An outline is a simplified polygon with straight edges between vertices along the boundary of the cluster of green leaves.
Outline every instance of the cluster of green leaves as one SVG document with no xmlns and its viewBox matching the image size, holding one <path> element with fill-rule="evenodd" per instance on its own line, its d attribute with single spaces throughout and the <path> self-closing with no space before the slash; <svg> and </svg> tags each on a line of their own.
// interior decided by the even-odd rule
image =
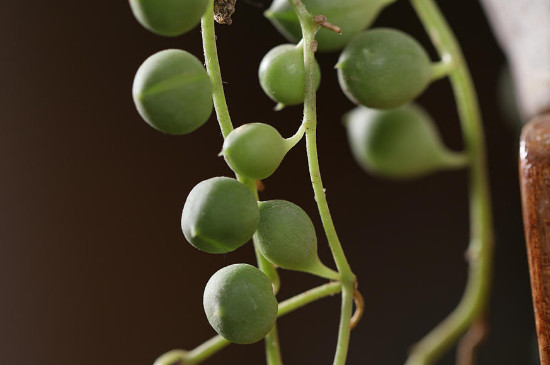
<svg viewBox="0 0 550 365">
<path fill-rule="evenodd" d="M 437 170 L 461 167 L 467 162 L 462 154 L 449 151 L 442 143 L 432 120 L 424 110 L 413 102 L 434 80 L 442 76 L 442 63 L 432 63 L 426 52 L 416 40 L 401 31 L 385 28 L 367 30 L 380 11 L 394 0 L 363 1 L 301 0 L 311 13 L 324 15 L 331 22 L 341 26 L 342 36 L 321 27 L 316 37 L 318 51 L 342 51 L 336 69 L 342 91 L 357 107 L 346 114 L 344 118 L 353 155 L 362 167 L 373 174 L 389 178 L 404 179 L 421 176 Z M 332 280 L 339 280 L 340 274 L 324 265 L 317 255 L 317 236 L 310 218 L 298 205 L 283 200 L 257 201 L 256 191 L 242 182 L 265 179 L 274 174 L 288 152 L 304 135 L 302 127 L 294 136 L 286 139 L 271 125 L 251 122 L 233 130 L 225 138 L 221 154 L 238 178 L 216 177 L 201 182 L 192 189 L 183 207 L 181 223 L 183 233 L 188 242 L 201 251 L 216 254 L 234 251 L 253 239 L 262 256 L 275 266 L 284 269 L 306 272 Z M 194 56 L 184 50 L 164 50 L 148 58 L 138 70 L 133 87 L 133 96 L 138 111 L 147 123 L 164 133 L 182 135 L 194 131 L 209 119 L 213 108 L 211 79 L 201 62 Z M 212 276 L 204 291 L 204 307 L 208 320 L 216 332 L 230 342 L 248 344 L 261 340 L 270 332 L 277 318 L 277 301 L 269 278 L 261 271 L 247 264 L 235 264 L 221 269 Z M 266 15 L 277 29 L 293 44 L 278 45 L 267 53 L 259 66 L 259 82 L 268 97 L 275 101 L 280 108 L 304 103 L 306 82 L 301 24 L 294 7 L 286 0 L 274 0 Z M 138 21 L 146 28 L 160 35 L 177 36 L 195 28 L 207 11 L 210 0 L 130 0 L 130 5 Z M 319 67 L 315 61 L 312 77 L 316 89 L 322 80 Z M 157 361 L 157 365 L 166 364 L 164 357 Z M 185 352 L 178 359 L 185 360 Z"/>
</svg>

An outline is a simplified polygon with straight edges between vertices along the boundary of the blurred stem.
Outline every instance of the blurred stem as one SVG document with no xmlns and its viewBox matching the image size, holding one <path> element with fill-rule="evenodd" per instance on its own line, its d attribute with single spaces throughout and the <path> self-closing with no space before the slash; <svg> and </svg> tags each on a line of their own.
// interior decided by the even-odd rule
<svg viewBox="0 0 550 365">
<path fill-rule="evenodd" d="M 445 58 L 444 58 L 440 61 L 432 64 L 431 69 L 432 67 L 432 73 L 431 80 L 434 81 L 447 77 L 452 71 L 455 67 L 455 65 L 452 61 L 451 57 L 447 57 Z"/>
<path fill-rule="evenodd" d="M 476 357 L 478 349 L 488 335 L 488 324 L 485 318 L 483 317 L 475 321 L 475 322 L 462 338 L 458 344 L 456 355 L 456 365 L 471 365 L 475 364 Z"/>
<path fill-rule="evenodd" d="M 470 164 L 469 189 L 471 238 L 467 253 L 469 264 L 468 280 L 464 295 L 455 310 L 418 343 L 414 346 L 406 365 L 425 365 L 432 364 L 442 356 L 474 322 L 478 320 L 486 313 L 489 297 L 493 255 L 493 240 L 490 198 L 485 152 L 484 138 L 479 108 L 475 91 L 471 77 L 458 43 L 444 17 L 433 0 L 410 0 L 413 6 L 424 25 L 438 52 L 443 60 L 450 59 L 455 67 L 449 74 L 459 113 L 466 151 Z"/>
<path fill-rule="evenodd" d="M 289 0 L 300 22 L 303 39 L 305 77 L 304 122 L 306 133 L 306 145 L 310 175 L 316 201 L 325 232 L 336 264 L 340 274 L 342 289 L 342 297 L 341 314 L 337 347 L 333 365 L 345 365 L 349 344 L 351 319 L 353 306 L 353 296 L 355 285 L 355 277 L 349 265 L 336 232 L 327 202 L 321 177 L 317 151 L 316 134 L 317 124 L 316 101 L 316 91 L 314 79 L 315 63 L 315 53 L 317 46 L 315 39 L 315 34 L 319 26 L 312 15 L 300 0 Z"/>
</svg>

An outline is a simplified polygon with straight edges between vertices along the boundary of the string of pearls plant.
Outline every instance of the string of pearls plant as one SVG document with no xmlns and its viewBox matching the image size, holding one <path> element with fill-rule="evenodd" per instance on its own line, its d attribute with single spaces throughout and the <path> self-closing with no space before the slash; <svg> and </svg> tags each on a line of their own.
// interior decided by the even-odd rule
<svg viewBox="0 0 550 365">
<path fill-rule="evenodd" d="M 303 104 L 304 111 L 302 123 L 292 137 L 285 138 L 272 126 L 260 123 L 246 124 L 234 129 L 226 103 L 217 52 L 214 20 L 229 25 L 237 0 L 129 0 L 131 10 L 144 27 L 161 36 L 178 36 L 201 25 L 206 69 L 200 60 L 186 51 L 173 49 L 162 51 L 149 57 L 138 70 L 133 87 L 133 96 L 138 112 L 153 128 L 168 134 L 183 135 L 193 132 L 208 120 L 214 107 L 224 141 L 221 154 L 236 177 L 216 177 L 200 182 L 191 190 L 183 207 L 181 227 L 187 241 L 201 251 L 216 254 L 232 252 L 251 241 L 257 257 L 257 267 L 247 264 L 234 264 L 218 270 L 206 284 L 203 300 L 205 315 L 217 335 L 191 351 L 173 350 L 159 357 L 153 365 L 185 365 L 201 363 L 231 343 L 248 344 L 265 339 L 266 360 L 269 365 L 283 364 L 276 326 L 279 317 L 329 295 L 341 294 L 341 316 L 333 365 L 345 365 L 351 329 L 360 318 L 363 308 L 361 295 L 357 290 L 357 280 L 346 258 L 330 214 L 319 167 L 316 138 L 316 92 L 322 75 L 315 59 L 315 52 L 342 51 L 336 67 L 342 91 L 358 106 L 344 116 L 350 146 L 357 162 L 369 173 L 391 179 L 410 179 L 445 169 L 470 168 L 471 239 L 468 254 L 470 268 L 468 284 L 463 298 L 455 311 L 412 349 L 407 365 L 431 365 L 471 327 L 483 321 L 487 307 L 492 259 L 492 237 L 490 204 L 482 127 L 475 93 L 467 67 L 453 33 L 433 0 L 410 0 L 440 54 L 441 60 L 434 63 L 419 43 L 404 32 L 389 28 L 367 29 L 383 9 L 396 0 L 275 0 L 265 14 L 290 43 L 277 46 L 267 53 L 259 66 L 259 81 L 267 96 L 275 101 L 277 109 Z M 306 150 L 313 191 L 324 230 L 332 252 L 336 270 L 322 263 L 317 253 L 317 235 L 309 215 L 296 204 L 283 200 L 260 201 L 256 182 L 274 174 L 287 153 L 302 140 L 306 139 Z M 465 152 L 454 152 L 445 147 L 429 114 L 412 101 L 434 81 L 448 77 L 452 84 L 462 125 Z M 279 303 L 276 297 L 280 284 L 277 269 L 300 271 L 328 279 L 326 284 Z"/>
</svg>

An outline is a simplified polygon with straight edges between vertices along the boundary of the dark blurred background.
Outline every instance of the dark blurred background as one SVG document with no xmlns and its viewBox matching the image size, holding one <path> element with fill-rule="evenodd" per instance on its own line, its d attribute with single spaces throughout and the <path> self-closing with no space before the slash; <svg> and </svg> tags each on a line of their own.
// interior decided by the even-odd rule
<svg viewBox="0 0 550 365">
<path fill-rule="evenodd" d="M 151 364 L 158 355 L 173 348 L 191 349 L 214 334 L 202 312 L 202 290 L 210 275 L 226 264 L 255 261 L 249 244 L 232 254 L 213 256 L 198 251 L 186 243 L 180 230 L 180 215 L 186 196 L 196 183 L 213 176 L 232 174 L 218 156 L 222 140 L 214 118 L 190 136 L 174 137 L 156 132 L 140 119 L 131 100 L 131 86 L 136 69 L 149 55 L 166 48 L 182 48 L 202 57 L 199 28 L 175 40 L 150 35 L 133 19 L 127 1 L 61 1 L 2 1 L 0 10 L 0 364 L 42 365 Z M 403 184 L 369 177 L 352 161 L 340 115 L 353 107 L 339 90 L 334 69 L 338 54 L 319 54 L 323 75 L 319 96 L 319 140 L 321 167 L 334 220 L 366 301 L 366 314 L 352 337 L 349 364 L 402 365 L 410 347 L 455 307 L 465 286 L 466 266 L 463 256 L 469 237 L 466 172 L 445 172 Z M 440 2 L 464 49 L 474 77 L 485 121 L 496 232 L 496 264 L 490 316 L 491 336 L 482 350 L 480 364 L 528 364 L 534 333 L 516 173 L 518 129 L 510 126 L 497 102 L 498 80 L 504 60 L 476 0 Z M 273 103 L 263 94 L 257 80 L 257 66 L 266 51 L 285 41 L 262 15 L 270 1 L 239 0 L 233 26 L 217 26 L 219 51 L 229 105 L 235 124 L 264 121 L 276 127 L 287 137 L 300 125 L 301 107 L 273 113 Z M 335 297 L 318 302 L 280 320 L 280 333 L 285 364 L 331 364 L 335 345 L 340 301 Z M 319 223 L 307 174 L 303 142 L 289 154 L 278 172 L 267 180 L 262 199 L 288 199 L 300 205 L 314 218 L 320 237 L 320 254 L 333 267 Z M 437 81 L 419 100 L 436 120 L 446 143 L 454 149 L 463 148 L 454 101 L 447 81 Z M 375 25 L 404 29 L 426 45 L 435 60 L 435 53 L 408 2 L 400 1 L 384 11 Z M 231 346 L 206 364 L 263 364 L 263 343 L 247 346 Z M 282 272 L 281 300 L 324 282 L 301 273 Z M 452 353 L 440 364 L 453 364 Z"/>
</svg>

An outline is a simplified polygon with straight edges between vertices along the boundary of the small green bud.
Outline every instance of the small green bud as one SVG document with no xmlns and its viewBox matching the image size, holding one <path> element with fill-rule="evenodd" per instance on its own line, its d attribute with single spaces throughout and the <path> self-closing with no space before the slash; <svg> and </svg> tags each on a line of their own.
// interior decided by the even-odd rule
<svg viewBox="0 0 550 365">
<path fill-rule="evenodd" d="M 261 180 L 271 176 L 279 166 L 287 152 L 288 148 L 286 141 L 279 133 L 276 129 L 269 125 L 260 123 L 253 123 L 251 124 L 246 124 L 230 132 L 223 144 L 223 148 L 221 153 L 230 167 L 237 173 L 252 179 Z"/>
<path fill-rule="evenodd" d="M 278 304 L 273 292 L 271 283 L 265 274 L 253 266 L 246 264 L 234 264 L 221 269 L 212 276 L 205 287 L 203 302 L 204 308 L 208 321 L 217 333 L 231 342 L 239 344 L 249 344 L 259 341 L 264 338 L 274 325 L 278 314 Z"/>
<path fill-rule="evenodd" d="M 351 150 L 356 160 L 366 171 L 379 176 L 397 179 L 402 179 L 418 177 L 440 169 L 448 169 L 462 167 L 467 161 L 463 155 L 450 151 L 442 144 L 434 123 L 427 113 L 417 105 L 411 104 L 396 109 L 384 111 L 358 107 L 346 114 L 344 118 Z"/>
<path fill-rule="evenodd" d="M 301 0 L 312 15 L 322 15 L 326 16 L 328 21 L 342 28 L 342 34 L 336 33 L 327 29 L 321 28 L 316 35 L 319 51 L 332 51 L 340 49 L 345 45 L 357 34 L 371 25 L 378 15 L 381 10 L 392 1 L 385 0 Z M 266 16 L 283 36 L 285 36 L 289 41 L 298 42 L 302 37 L 300 23 L 288 0 L 274 0 L 271 6 L 265 13 Z"/>
<path fill-rule="evenodd" d="M 394 29 L 381 28 L 366 31 L 359 34 L 348 44 L 340 56 L 337 68 L 340 85 L 345 94 L 354 102 L 371 108 L 388 109 L 397 107 L 411 101 L 423 92 L 431 81 L 432 75 L 432 67 L 428 54 L 416 40 L 405 33 Z"/>
<path fill-rule="evenodd" d="M 261 87 L 267 95 L 269 97 L 283 106 L 290 106 L 304 103 L 305 79 L 303 45 L 283 44 L 272 49 L 265 55 L 260 64 L 259 69 L 259 78 Z M 316 89 L 319 87 L 321 75 L 319 65 L 315 62 L 314 80 Z"/>
<path fill-rule="evenodd" d="M 173 49 L 159 52 L 148 58 L 141 66 L 136 74 L 133 86 L 133 96 L 135 104 L 139 113 L 147 123 L 161 132 L 177 135 L 187 134 L 202 126 L 209 118 L 213 109 L 211 81 L 202 63 L 194 56 L 186 51 Z"/>
<path fill-rule="evenodd" d="M 254 237 L 260 251 L 264 257 L 272 263 L 282 268 L 286 269 L 306 272 L 338 280 L 338 274 L 322 264 L 317 254 L 317 237 L 313 223 L 305 211 L 295 204 L 282 200 L 272 200 L 259 203 L 260 211 L 260 220 L 257 231 Z"/>
<path fill-rule="evenodd" d="M 207 8 L 209 0 L 129 0 L 130 6 L 133 13 L 140 24 L 152 32 L 163 36 L 172 37 L 181 35 L 192 29 L 199 24 L 201 19 Z"/>
<path fill-rule="evenodd" d="M 225 177 L 215 177 L 201 182 L 192 189 L 184 205 L 181 222 L 182 230 L 186 239 L 198 249 L 210 253 L 225 253 L 233 251 L 250 240 L 256 230 L 259 219 L 259 211 L 254 194 L 245 185 L 234 179 Z"/>
</svg>

